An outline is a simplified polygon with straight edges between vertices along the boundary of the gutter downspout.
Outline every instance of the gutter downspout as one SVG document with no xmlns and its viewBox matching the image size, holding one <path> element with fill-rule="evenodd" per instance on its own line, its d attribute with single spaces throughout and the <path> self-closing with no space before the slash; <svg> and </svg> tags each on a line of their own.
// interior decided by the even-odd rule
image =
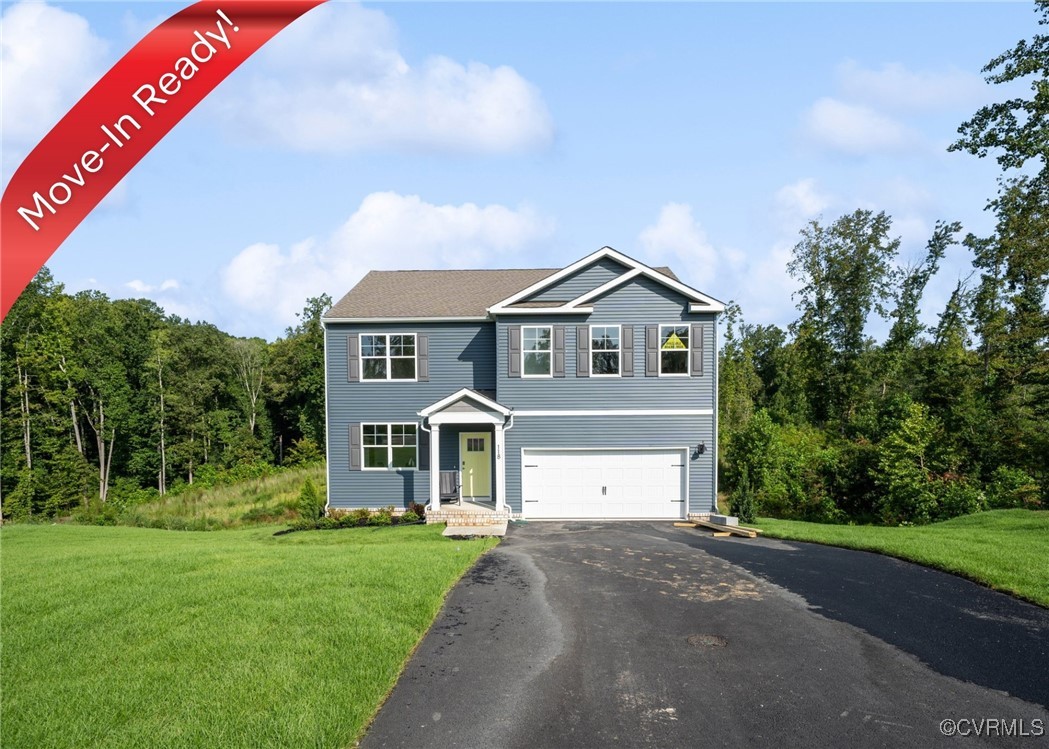
<svg viewBox="0 0 1049 749">
<path fill-rule="evenodd" d="M 505 470 L 506 460 L 505 434 L 514 427 L 514 409 L 510 408 L 509 419 L 505 424 L 503 430 L 503 442 L 502 446 L 503 454 L 501 457 L 501 462 L 503 474 L 503 484 L 504 496 L 506 492 Z M 501 503 L 505 507 L 508 514 L 512 512 L 505 496 L 499 498 Z"/>
</svg>

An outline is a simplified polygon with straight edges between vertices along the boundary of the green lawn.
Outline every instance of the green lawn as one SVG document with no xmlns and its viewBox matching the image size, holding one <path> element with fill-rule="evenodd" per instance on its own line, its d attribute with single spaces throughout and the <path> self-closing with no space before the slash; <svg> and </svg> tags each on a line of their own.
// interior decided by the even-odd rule
<svg viewBox="0 0 1049 749">
<path fill-rule="evenodd" d="M 403 664 L 433 620 L 448 589 L 493 541 L 452 541 L 441 537 L 441 525 L 307 532 L 273 538 L 274 527 L 204 533 L 119 527 L 5 526 L 0 533 L 0 582 L 2 586 L 0 676 L 0 744 L 6 749 L 46 747 L 251 747 L 345 747 L 351 744 L 394 683 Z"/>
<path fill-rule="evenodd" d="M 805 522 L 759 518 L 755 526 L 762 529 L 766 536 L 875 551 L 951 572 L 1049 608 L 1049 512 L 1016 509 L 983 512 L 925 526 L 897 527 L 830 525 Z"/>
</svg>

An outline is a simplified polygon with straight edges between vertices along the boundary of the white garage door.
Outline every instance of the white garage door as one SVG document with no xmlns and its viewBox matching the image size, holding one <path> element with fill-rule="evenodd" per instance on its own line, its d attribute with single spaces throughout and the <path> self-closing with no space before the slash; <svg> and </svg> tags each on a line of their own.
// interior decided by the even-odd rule
<svg viewBox="0 0 1049 749">
<path fill-rule="evenodd" d="M 686 462 L 684 449 L 587 449 L 583 450 L 523 450 L 523 513 L 525 518 L 683 518 L 686 512 Z"/>
</svg>

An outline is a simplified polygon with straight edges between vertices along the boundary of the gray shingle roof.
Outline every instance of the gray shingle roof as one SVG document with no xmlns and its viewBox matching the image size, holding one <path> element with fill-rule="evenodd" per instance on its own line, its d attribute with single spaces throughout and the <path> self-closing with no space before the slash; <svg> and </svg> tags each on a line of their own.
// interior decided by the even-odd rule
<svg viewBox="0 0 1049 749">
<path fill-rule="evenodd" d="M 371 271 L 330 309 L 324 317 L 329 319 L 354 318 L 485 317 L 488 308 L 500 301 L 561 270 L 562 269 L 448 270 Z M 669 268 L 655 268 L 669 277 L 677 279 Z"/>
</svg>

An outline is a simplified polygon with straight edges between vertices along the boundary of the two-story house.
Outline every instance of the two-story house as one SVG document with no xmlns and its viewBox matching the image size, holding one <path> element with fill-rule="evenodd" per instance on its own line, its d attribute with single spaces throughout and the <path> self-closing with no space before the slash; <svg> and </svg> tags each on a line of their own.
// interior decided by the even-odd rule
<svg viewBox="0 0 1049 749">
<path fill-rule="evenodd" d="M 427 504 L 431 515 L 452 499 L 506 516 L 525 518 L 678 518 L 716 511 L 717 321 L 724 304 L 680 282 L 668 268 L 652 268 L 607 247 L 561 269 L 372 271 L 325 315 L 328 508 L 339 509 Z"/>
</svg>

